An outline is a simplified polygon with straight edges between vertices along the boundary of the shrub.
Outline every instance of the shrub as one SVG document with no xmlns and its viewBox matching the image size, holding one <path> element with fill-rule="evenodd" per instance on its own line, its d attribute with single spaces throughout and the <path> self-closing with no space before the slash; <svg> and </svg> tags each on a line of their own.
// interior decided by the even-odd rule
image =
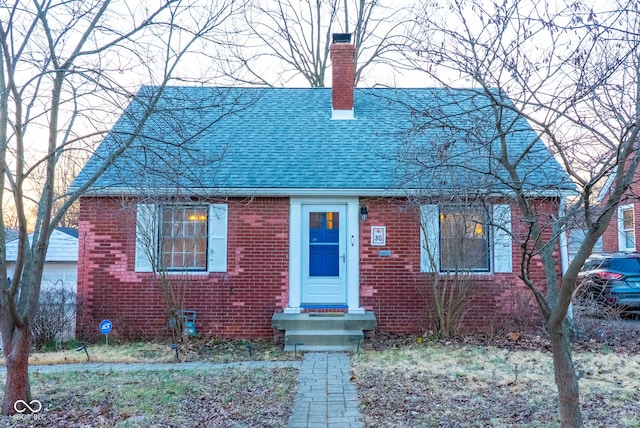
<svg viewBox="0 0 640 428">
<path fill-rule="evenodd" d="M 60 342 L 73 338 L 74 334 L 76 307 L 76 293 L 72 290 L 62 284 L 58 284 L 54 287 L 41 290 L 39 306 L 35 318 L 31 324 L 31 336 L 33 346 L 38 350 L 55 345 Z"/>
</svg>

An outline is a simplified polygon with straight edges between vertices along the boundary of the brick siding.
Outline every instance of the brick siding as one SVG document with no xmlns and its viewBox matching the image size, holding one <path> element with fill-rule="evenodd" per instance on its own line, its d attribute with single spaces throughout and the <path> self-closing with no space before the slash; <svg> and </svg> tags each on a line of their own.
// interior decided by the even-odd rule
<svg viewBox="0 0 640 428">
<path fill-rule="evenodd" d="M 228 224 L 228 271 L 224 273 L 208 273 L 171 276 L 176 290 L 184 295 L 184 308 L 196 311 L 197 333 L 205 336 L 254 338 L 272 336 L 270 320 L 274 312 L 286 304 L 288 293 L 288 232 L 289 198 L 264 198 L 248 202 L 240 199 L 229 201 Z M 153 338 L 168 335 L 167 319 L 156 279 L 152 273 L 134 273 L 135 235 L 135 201 L 103 198 L 89 199 L 81 199 L 81 209 L 79 229 L 79 309 L 77 327 L 79 336 L 96 336 L 100 320 L 107 318 L 114 322 L 113 336 Z"/>
<path fill-rule="evenodd" d="M 352 110 L 354 107 L 354 87 L 355 65 L 355 46 L 351 44 L 332 44 L 330 53 L 332 64 L 332 107 L 336 110 Z"/>
<path fill-rule="evenodd" d="M 250 201 L 242 199 L 228 200 L 228 270 L 224 273 L 203 273 L 171 276 L 176 288 L 184 297 L 184 308 L 197 311 L 196 332 L 202 336 L 246 338 L 272 337 L 271 318 L 274 312 L 283 310 L 288 304 L 289 198 L 255 198 Z M 112 198 L 83 198 L 80 202 L 78 290 L 79 300 L 77 330 L 79 337 L 99 337 L 98 325 L 103 318 L 113 321 L 112 337 L 141 338 L 166 337 L 169 333 L 167 319 L 156 279 L 152 273 L 134 272 L 136 200 Z M 380 332 L 412 333 L 428 329 L 431 322 L 429 304 L 431 282 L 434 274 L 420 273 L 420 229 L 417 209 L 407 208 L 406 202 L 387 199 L 366 199 L 370 219 L 360 223 L 360 300 L 363 307 L 374 312 L 378 320 Z M 466 330 L 493 331 L 514 323 L 536 323 L 536 311 L 529 294 L 515 274 L 479 274 L 474 277 L 473 290 L 463 324 Z M 370 226 L 387 226 L 387 247 L 374 247 L 370 244 Z M 515 209 L 512 218 L 516 238 L 524 228 Z M 516 269 L 522 252 L 517 241 L 513 246 L 513 265 Z M 538 261 L 534 273 L 534 281 L 544 285 L 544 274 Z M 379 250 L 391 250 L 390 257 L 381 257 Z"/>
<path fill-rule="evenodd" d="M 420 273 L 420 226 L 417 208 L 407 208 L 405 201 L 367 200 L 369 215 L 366 224 L 362 225 L 360 244 L 361 248 L 361 305 L 368 310 L 373 310 L 377 317 L 380 330 L 402 333 L 412 333 L 418 331 L 428 331 L 433 325 L 432 309 L 434 273 Z M 473 275 L 467 310 L 462 322 L 463 330 L 493 333 L 506 328 L 529 327 L 533 324 L 539 325 L 538 311 L 530 293 L 516 273 L 493 273 Z M 370 246 L 370 226 L 387 226 L 387 247 Z M 517 209 L 512 207 L 512 223 L 514 237 L 518 240 L 524 236 L 525 226 Z M 539 257 L 533 259 L 532 277 L 535 283 L 544 289 L 546 282 Z M 512 249 L 514 270 L 518 268 L 522 253 L 519 243 L 515 242 Z M 380 257 L 380 250 L 390 251 L 392 256 Z M 548 204 L 548 209 L 552 209 L 553 204 Z"/>
</svg>

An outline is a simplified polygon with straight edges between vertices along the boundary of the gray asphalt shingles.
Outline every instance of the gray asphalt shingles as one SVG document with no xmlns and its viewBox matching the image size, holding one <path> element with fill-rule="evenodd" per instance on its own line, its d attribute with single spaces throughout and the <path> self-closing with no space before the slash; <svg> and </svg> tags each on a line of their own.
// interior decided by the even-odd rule
<svg viewBox="0 0 640 428">
<path fill-rule="evenodd" d="M 331 89 L 167 87 L 156 112 L 124 155 L 115 160 L 91 188 L 118 190 L 140 187 L 231 189 L 388 189 L 439 187 L 444 183 L 406 178 L 413 168 L 428 166 L 439 168 L 446 163 L 471 171 L 479 178 L 489 167 L 485 137 L 490 139 L 493 151 L 499 143 L 491 127 L 482 124 L 492 116 L 486 98 L 471 90 L 419 89 L 355 89 L 355 120 L 331 120 Z M 530 188 L 556 189 L 569 183 L 565 173 L 542 142 L 538 140 L 520 166 Z M 74 187 L 84 184 L 120 142 L 131 135 L 142 111 L 134 100 L 74 182 Z M 520 117 L 507 138 L 513 155 L 518 157 L 537 137 L 526 121 Z M 139 99 L 152 92 L 153 88 L 141 88 Z M 437 157 L 439 150 L 447 156 L 446 162 Z M 476 179 L 458 172 L 467 181 Z M 504 179 L 504 172 L 497 172 Z"/>
</svg>

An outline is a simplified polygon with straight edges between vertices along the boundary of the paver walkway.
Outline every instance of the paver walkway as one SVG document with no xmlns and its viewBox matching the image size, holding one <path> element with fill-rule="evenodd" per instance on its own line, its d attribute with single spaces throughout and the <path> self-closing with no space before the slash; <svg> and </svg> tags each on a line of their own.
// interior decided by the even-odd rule
<svg viewBox="0 0 640 428">
<path fill-rule="evenodd" d="M 362 415 L 359 409 L 360 404 L 355 386 L 350 382 L 351 370 L 350 357 L 344 353 L 330 353 L 312 352 L 304 354 L 304 359 L 300 368 L 298 389 L 294 400 L 293 411 L 288 424 L 288 428 L 300 428 L 339 427 L 350 428 L 354 427 L 363 428 L 364 424 Z"/>
</svg>

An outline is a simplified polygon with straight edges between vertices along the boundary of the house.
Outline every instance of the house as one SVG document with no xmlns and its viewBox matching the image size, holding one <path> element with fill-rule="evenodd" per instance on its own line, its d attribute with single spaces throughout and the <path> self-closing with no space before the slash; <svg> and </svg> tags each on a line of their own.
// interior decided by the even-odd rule
<svg viewBox="0 0 640 428">
<path fill-rule="evenodd" d="M 78 264 L 78 230 L 73 228 L 57 227 L 52 232 L 47 250 L 42 274 L 40 296 L 40 316 L 47 317 L 43 314 L 55 314 L 51 320 L 50 326 L 46 331 L 58 331 L 57 340 L 67 340 L 75 336 L 75 324 Z M 13 240 L 6 244 L 7 275 L 9 279 L 13 278 L 18 254 L 18 240 L 16 235 Z M 29 234 L 27 238 L 32 243 L 33 234 Z M 48 305 L 48 309 L 42 309 Z"/>
<path fill-rule="evenodd" d="M 78 257 L 78 233 L 77 229 L 56 227 L 52 233 L 46 255 L 41 284 L 41 290 L 48 290 L 58 287 L 63 287 L 75 293 L 77 285 Z M 17 258 L 18 250 L 18 242 L 17 237 L 6 244 L 7 276 L 12 279 Z M 31 233 L 28 237 L 29 241 L 33 238 Z"/>
<path fill-rule="evenodd" d="M 617 210 L 612 216 L 608 226 L 601 238 L 603 252 L 637 252 L 640 247 L 640 224 L 637 220 L 640 213 L 640 202 L 637 196 L 640 189 L 640 183 L 637 178 L 640 174 L 640 172 L 636 172 L 635 178 L 630 187 L 620 200 Z M 612 173 L 601 191 L 603 195 L 609 192 L 615 174 Z"/>
<path fill-rule="evenodd" d="M 13 240 L 18 238 L 19 233 L 17 229 L 6 228 L 4 229 L 5 237 L 5 242 L 7 243 L 13 241 Z"/>
<path fill-rule="evenodd" d="M 354 88 L 354 45 L 335 42 L 331 48 L 333 88 L 245 88 L 167 87 L 145 127 L 137 129 L 144 105 L 156 95 L 155 89 L 143 87 L 72 185 L 79 190 L 106 161 L 110 166 L 80 199 L 79 297 L 83 304 L 77 327 L 82 334 L 95 336 L 100 319 L 111 319 L 114 334 L 126 337 L 154 337 L 168 335 L 167 318 L 176 306 L 195 311 L 197 335 L 250 338 L 284 335 L 286 346 L 312 349 L 321 342 L 313 334 L 327 328 L 326 336 L 336 336 L 334 346 L 359 345 L 364 330 L 410 333 L 424 329 L 431 318 L 430 289 L 435 271 L 446 272 L 459 261 L 471 275 L 473 287 L 462 325 L 469 330 L 489 330 L 523 308 L 516 307 L 524 290 L 516 268 L 522 252 L 519 244 L 524 226 L 517 208 L 505 196 L 504 178 L 481 172 L 488 164 L 481 148 L 462 148 L 458 139 L 423 159 L 427 147 L 445 138 L 442 125 L 416 131 L 423 111 L 440 111 L 459 124 L 476 126 L 481 118 L 476 116 L 488 102 L 478 90 Z M 529 168 L 531 184 L 547 190 L 536 193 L 541 211 L 557 212 L 561 188 L 567 176 L 525 120 L 521 119 L 509 142 L 517 149 L 536 141 L 531 155 L 523 156 L 522 168 Z M 475 168 L 447 175 L 417 173 L 416 164 L 434 163 L 434 173 L 444 150 Z M 452 220 L 466 216 L 472 221 L 467 243 L 456 244 Z M 459 198 L 462 185 L 483 193 L 482 204 L 441 203 Z M 108 155 L 120 150 L 124 154 L 112 162 Z M 535 277 L 545 280 L 540 266 Z"/>
</svg>

